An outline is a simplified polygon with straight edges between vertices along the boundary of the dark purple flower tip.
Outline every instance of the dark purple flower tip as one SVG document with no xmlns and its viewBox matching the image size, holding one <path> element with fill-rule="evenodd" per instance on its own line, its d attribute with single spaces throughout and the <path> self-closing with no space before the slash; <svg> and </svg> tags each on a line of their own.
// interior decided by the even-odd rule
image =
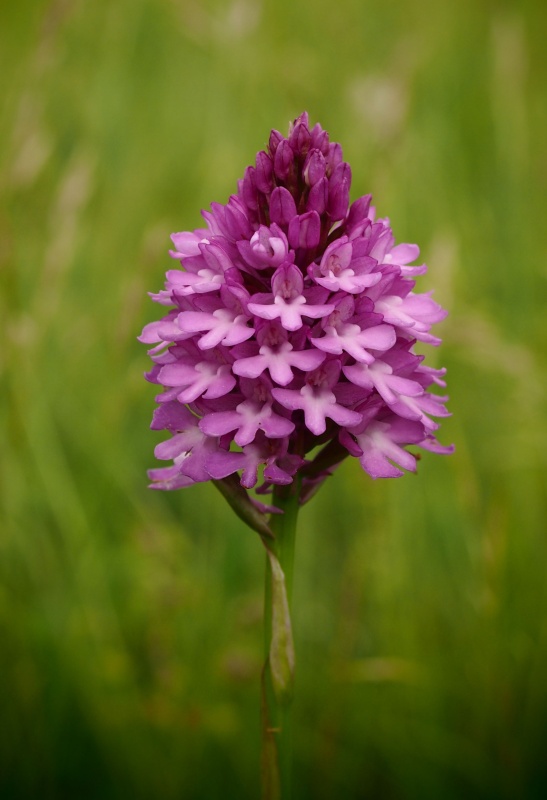
<svg viewBox="0 0 547 800">
<path fill-rule="evenodd" d="M 285 138 L 279 144 L 276 150 L 274 158 L 273 168 L 276 178 L 280 181 L 286 181 L 294 165 L 294 152 L 289 143 Z"/>
<path fill-rule="evenodd" d="M 312 186 L 309 192 L 306 204 L 307 211 L 316 211 L 320 216 L 323 215 L 326 210 L 329 197 L 329 189 L 328 180 L 325 176 Z"/>
<path fill-rule="evenodd" d="M 336 168 L 343 160 L 343 154 L 341 146 L 339 143 L 330 143 L 328 147 L 328 151 L 326 155 L 327 167 L 327 173 L 330 177 Z"/>
<path fill-rule="evenodd" d="M 300 124 L 305 126 L 309 130 L 309 115 L 307 111 L 303 111 L 295 120 L 289 123 L 289 137 L 294 130 L 296 126 Z"/>
<path fill-rule="evenodd" d="M 252 166 L 248 166 L 245 172 L 244 179 L 240 182 L 239 191 L 245 203 L 249 208 L 256 209 L 258 208 L 257 183 L 257 172 Z"/>
<path fill-rule="evenodd" d="M 295 217 L 297 212 L 295 202 L 290 192 L 284 187 L 276 187 L 272 193 L 270 200 L 270 220 L 283 228 L 287 228 L 291 220 Z"/>
<path fill-rule="evenodd" d="M 272 130 L 270 134 L 269 141 L 269 151 L 271 156 L 274 156 L 276 152 L 278 146 L 284 139 L 283 135 L 277 130 Z"/>
<path fill-rule="evenodd" d="M 349 193 L 351 182 L 351 170 L 349 166 L 346 162 L 342 162 L 336 167 L 329 180 L 329 197 L 327 207 L 327 212 L 333 221 L 338 221 L 344 219 L 348 211 L 349 199 Z"/>
<path fill-rule="evenodd" d="M 256 157 L 256 170 L 255 177 L 257 189 L 266 194 L 269 194 L 273 188 L 273 166 L 271 157 L 265 152 L 261 150 Z"/>
<path fill-rule="evenodd" d="M 372 197 L 370 194 L 359 198 L 351 204 L 346 221 L 346 231 L 351 232 L 358 225 L 366 221 L 367 225 L 370 225 L 370 221 L 368 218 Z"/>
<path fill-rule="evenodd" d="M 304 165 L 303 172 L 303 176 L 305 181 L 308 186 L 313 186 L 320 180 L 325 177 L 326 171 L 326 163 L 325 158 L 319 149 L 314 149 L 309 152 Z"/>
<path fill-rule="evenodd" d="M 325 156 L 327 156 L 329 151 L 329 134 L 317 123 L 311 131 L 311 147 L 320 151 Z"/>
<path fill-rule="evenodd" d="M 297 121 L 289 135 L 289 143 L 295 154 L 302 156 L 306 154 L 310 146 L 311 138 L 307 118 L 303 116 Z"/>
<path fill-rule="evenodd" d="M 301 248 L 309 250 L 315 249 L 319 244 L 321 233 L 321 221 L 319 215 L 316 211 L 309 211 L 302 215 L 293 217 L 289 225 L 288 237 L 291 247 L 296 248 Z"/>
</svg>

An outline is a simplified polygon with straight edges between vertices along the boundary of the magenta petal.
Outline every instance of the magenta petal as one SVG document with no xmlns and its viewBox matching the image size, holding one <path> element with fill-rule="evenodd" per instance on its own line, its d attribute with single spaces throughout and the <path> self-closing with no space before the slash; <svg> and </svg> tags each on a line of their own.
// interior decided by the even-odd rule
<svg viewBox="0 0 547 800">
<path fill-rule="evenodd" d="M 248 306 L 250 312 L 256 316 L 271 321 L 275 320 L 281 316 L 281 311 L 278 306 L 255 303 L 249 303 Z"/>
<path fill-rule="evenodd" d="M 142 332 L 138 338 L 137 336 L 139 342 L 150 344 L 155 343 L 161 341 L 161 338 L 158 334 L 159 329 L 163 326 L 163 320 L 159 321 L 150 323 L 143 328 Z"/>
<path fill-rule="evenodd" d="M 221 436 L 237 429 L 240 422 L 240 418 L 236 411 L 227 411 L 223 412 L 210 413 L 203 417 L 199 423 L 199 429 L 209 436 Z"/>
<path fill-rule="evenodd" d="M 290 359 L 292 366 L 306 372 L 313 370 L 320 366 L 324 361 L 327 355 L 319 350 L 308 350 L 292 352 L 290 355 Z"/>
<path fill-rule="evenodd" d="M 420 251 L 419 247 L 414 244 L 405 244 L 403 243 L 392 248 L 388 257 L 390 263 L 394 263 L 400 265 L 407 265 L 418 258 Z"/>
<path fill-rule="evenodd" d="M 182 258 L 190 256 L 196 256 L 200 254 L 199 245 L 201 238 L 196 233 L 186 232 L 181 232 L 177 233 L 172 233 L 171 238 L 177 251 L 171 254 L 178 258 Z"/>
<path fill-rule="evenodd" d="M 195 377 L 195 369 L 193 366 L 180 362 L 175 362 L 167 365 L 162 368 L 159 374 L 160 382 L 165 386 L 180 386 L 193 381 Z"/>
<path fill-rule="evenodd" d="M 276 187 L 272 193 L 270 200 L 270 215 L 271 221 L 283 227 L 288 226 L 293 217 L 296 215 L 296 208 L 294 200 L 289 191 L 283 187 Z"/>
<path fill-rule="evenodd" d="M 256 162 L 256 170 L 255 177 L 257 189 L 262 192 L 268 193 L 271 191 L 272 185 L 273 170 L 272 159 L 264 152 L 257 153 Z"/>
<path fill-rule="evenodd" d="M 174 459 L 186 451 L 188 446 L 187 444 L 188 436 L 184 433 L 175 435 L 171 438 L 158 444 L 154 451 L 154 456 L 160 460 L 169 460 Z"/>
<path fill-rule="evenodd" d="M 154 482 L 148 487 L 157 490 L 174 490 L 191 486 L 195 483 L 192 479 L 187 476 L 183 475 L 172 468 L 164 468 L 166 469 L 148 470 L 148 478 Z"/>
<path fill-rule="evenodd" d="M 401 477 L 404 473 L 392 464 L 382 452 L 373 449 L 366 451 L 359 459 L 362 467 L 373 479 L 381 478 Z"/>
<path fill-rule="evenodd" d="M 321 179 L 310 188 L 306 206 L 307 210 L 312 210 L 321 215 L 326 211 L 328 201 L 329 193 L 328 179 L 326 177 Z"/>
<path fill-rule="evenodd" d="M 328 415 L 333 421 L 342 426 L 347 427 L 358 425 L 361 420 L 361 414 L 355 411 L 348 409 L 337 403 L 335 403 L 329 407 Z"/>
<path fill-rule="evenodd" d="M 173 432 L 182 430 L 191 425 L 196 425 L 198 421 L 196 417 L 184 406 L 176 401 L 173 401 L 162 404 L 154 411 L 153 420 L 150 427 L 154 430 L 162 430 L 166 429 Z"/>
<path fill-rule="evenodd" d="M 232 474 L 242 467 L 245 461 L 245 457 L 243 453 L 223 451 L 219 450 L 210 456 L 206 463 L 206 469 L 213 479 L 222 479 Z"/>
<path fill-rule="evenodd" d="M 295 430 L 295 423 L 285 417 L 273 413 L 261 420 L 260 427 L 268 438 L 283 438 L 288 436 Z"/>
<path fill-rule="evenodd" d="M 395 344 L 396 338 L 395 332 L 392 326 L 383 324 L 363 330 L 359 336 L 359 341 L 362 346 L 368 348 L 383 351 L 389 349 Z"/>
<path fill-rule="evenodd" d="M 300 216 L 296 216 L 290 221 L 288 235 L 290 245 L 295 248 L 314 249 L 319 244 L 321 232 L 321 221 L 318 213 L 315 210 L 307 212 Z"/>
<path fill-rule="evenodd" d="M 308 152 L 304 166 L 303 171 L 304 180 L 308 186 L 313 186 L 325 176 L 326 168 L 326 162 L 323 153 L 319 150 L 314 148 Z"/>
<path fill-rule="evenodd" d="M 302 408 L 301 396 L 299 391 L 281 388 L 275 388 L 271 391 L 273 396 L 281 405 L 289 410 L 296 410 Z"/>
<path fill-rule="evenodd" d="M 268 366 L 268 361 L 264 355 L 259 355 L 251 357 L 238 359 L 233 365 L 232 369 L 235 374 L 239 376 L 243 376 L 249 378 L 256 378 L 260 376 Z"/>
<path fill-rule="evenodd" d="M 453 444 L 448 446 L 443 446 L 437 441 L 433 435 L 428 435 L 425 439 L 418 443 L 420 447 L 434 453 L 440 454 L 447 455 L 454 453 L 455 447 Z"/>
</svg>

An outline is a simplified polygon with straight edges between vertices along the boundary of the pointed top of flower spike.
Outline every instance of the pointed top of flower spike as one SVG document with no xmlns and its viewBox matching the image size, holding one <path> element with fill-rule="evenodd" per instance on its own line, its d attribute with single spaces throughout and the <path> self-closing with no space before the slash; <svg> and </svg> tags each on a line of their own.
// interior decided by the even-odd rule
<svg viewBox="0 0 547 800">
<path fill-rule="evenodd" d="M 147 378 L 163 387 L 152 427 L 169 431 L 171 438 L 156 447 L 156 455 L 173 463 L 149 473 L 156 488 L 178 488 L 213 479 L 241 516 L 264 535 L 269 534 L 260 509 L 245 491 L 256 486 L 262 493 L 291 482 L 297 471 L 302 471 L 304 501 L 346 456 L 354 456 L 371 477 L 397 477 L 416 468 L 416 457 L 406 449 L 410 444 L 442 455 L 453 451 L 435 440 L 436 418 L 446 417 L 445 398 L 429 391 L 434 383 L 444 387 L 443 372 L 424 365 L 413 349 L 415 341 L 436 345 L 441 341 L 430 331 L 447 313 L 427 294 L 415 293 L 413 277 L 425 273 L 426 266 L 411 264 L 420 255 L 417 245 L 396 244 L 388 219 L 376 220 L 370 194 L 350 202 L 351 169 L 340 148 L 317 123 L 312 129 L 306 111 L 291 123 L 287 137 L 273 129 L 266 150 L 259 152 L 226 205 L 215 203 L 203 214 L 207 228 L 173 234 L 171 255 L 180 265 L 167 273 L 166 288 L 152 298 L 171 308 L 161 321 L 148 324 L 139 339 L 153 346 L 149 353 L 155 365 Z M 313 462 L 305 457 L 319 444 L 325 445 Z"/>
</svg>

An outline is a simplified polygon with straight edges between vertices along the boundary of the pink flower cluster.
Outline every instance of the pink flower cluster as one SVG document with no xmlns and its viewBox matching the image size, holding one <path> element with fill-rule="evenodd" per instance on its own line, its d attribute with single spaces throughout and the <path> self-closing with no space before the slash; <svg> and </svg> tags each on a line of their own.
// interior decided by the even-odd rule
<svg viewBox="0 0 547 800">
<path fill-rule="evenodd" d="M 304 499 L 350 453 L 371 477 L 397 477 L 416 468 L 416 457 L 405 448 L 412 444 L 441 454 L 453 451 L 435 441 L 436 417 L 446 417 L 445 398 L 428 391 L 432 384 L 443 386 L 444 371 L 425 366 L 413 349 L 416 341 L 437 345 L 441 341 L 430 333 L 431 326 L 447 314 L 428 294 L 415 294 L 413 277 L 425 273 L 426 265 L 410 266 L 420 253 L 417 245 L 395 244 L 388 219 L 376 219 L 369 195 L 349 204 L 351 173 L 340 148 L 318 124 L 310 130 L 306 113 L 291 125 L 288 138 L 273 130 L 266 150 L 259 153 L 225 206 L 213 202 L 204 229 L 173 234 L 174 249 L 169 253 L 183 268 L 168 271 L 165 288 L 152 298 L 170 309 L 160 321 L 146 325 L 139 340 L 150 345 L 154 366 L 146 378 L 162 387 L 151 428 L 168 430 L 172 437 L 156 446 L 156 456 L 173 464 L 149 472 L 154 488 L 173 489 L 212 479 L 221 480 L 237 473 L 242 486 L 267 493 L 274 484 L 290 484 L 298 470 L 304 478 Z"/>
</svg>

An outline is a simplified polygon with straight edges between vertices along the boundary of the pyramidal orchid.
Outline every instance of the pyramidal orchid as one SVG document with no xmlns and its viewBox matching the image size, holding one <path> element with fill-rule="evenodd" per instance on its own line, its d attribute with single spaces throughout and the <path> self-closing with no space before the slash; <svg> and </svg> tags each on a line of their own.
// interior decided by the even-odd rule
<svg viewBox="0 0 547 800">
<path fill-rule="evenodd" d="M 285 746 L 294 657 L 289 609 L 294 533 L 298 506 L 310 498 L 347 456 L 356 458 L 370 478 L 401 477 L 404 470 L 415 471 L 417 457 L 409 445 L 442 454 L 453 452 L 434 437 L 447 400 L 430 389 L 444 386 L 444 370 L 426 366 L 414 349 L 416 342 L 438 345 L 441 341 L 429 331 L 447 315 L 428 293 L 415 292 L 415 278 L 426 271 L 425 264 L 413 265 L 420 252 L 415 244 L 396 244 L 388 218 L 377 218 L 369 194 L 350 203 L 351 168 L 343 159 L 342 150 L 318 124 L 310 128 L 306 112 L 292 122 L 287 138 L 275 130 L 225 205 L 214 203 L 204 214 L 205 228 L 173 234 L 171 256 L 178 265 L 167 272 L 165 288 L 151 298 L 169 309 L 160 321 L 146 325 L 141 335 L 154 364 L 146 379 L 160 386 L 152 428 L 169 432 L 169 438 L 158 445 L 154 454 L 171 465 L 149 471 L 152 488 L 170 490 L 212 480 L 242 519 L 259 533 L 268 553 L 266 601 L 267 656 L 263 684 L 263 796 L 289 796 Z M 274 494 L 268 506 L 248 493 L 252 488 L 260 495 Z"/>
</svg>

